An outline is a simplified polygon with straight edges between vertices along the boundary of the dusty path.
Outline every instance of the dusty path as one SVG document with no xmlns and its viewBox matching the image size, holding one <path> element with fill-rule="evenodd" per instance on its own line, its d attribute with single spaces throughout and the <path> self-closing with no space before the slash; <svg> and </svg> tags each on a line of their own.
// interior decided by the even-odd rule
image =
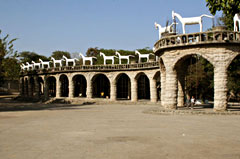
<svg viewBox="0 0 240 159">
<path fill-rule="evenodd" d="M 240 116 L 234 115 L 228 115 L 224 116 L 220 115 L 155 115 L 142 113 L 142 111 L 154 106 L 134 105 L 115 105 L 88 105 L 69 107 L 56 107 L 52 109 L 25 111 L 16 111 L 0 112 L 0 155 L 2 159 L 86 159 L 139 159 L 182 158 L 187 159 L 208 158 L 227 158 L 240 159 Z"/>
</svg>

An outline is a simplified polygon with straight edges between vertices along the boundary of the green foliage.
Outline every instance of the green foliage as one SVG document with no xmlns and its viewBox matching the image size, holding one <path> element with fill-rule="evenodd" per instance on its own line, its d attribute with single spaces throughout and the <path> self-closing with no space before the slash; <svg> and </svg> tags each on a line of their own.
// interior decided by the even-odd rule
<svg viewBox="0 0 240 159">
<path fill-rule="evenodd" d="M 4 59 L 2 63 L 2 64 L 4 71 L 4 75 L 5 79 L 11 80 L 18 79 L 19 77 L 20 67 L 19 63 L 17 59 L 13 57 L 8 57 Z"/>
<path fill-rule="evenodd" d="M 48 58 L 42 55 L 40 55 L 34 52 L 26 51 L 24 51 L 20 53 L 19 56 L 21 58 L 21 62 L 24 63 L 28 62 L 31 63 L 31 61 L 39 62 L 39 59 L 42 59 L 44 61 L 49 60 Z"/>
<path fill-rule="evenodd" d="M 9 35 L 6 35 L 6 36 L 2 38 L 0 36 L 0 85 L 2 85 L 4 81 L 5 75 L 5 71 L 3 65 L 4 58 L 9 57 L 13 57 L 17 56 L 17 51 L 15 51 L 13 47 L 13 43 L 16 39 L 17 38 L 9 40 Z M 1 31 L 0 29 L 0 33 L 1 35 Z"/>
<path fill-rule="evenodd" d="M 196 98 L 203 99 L 213 100 L 213 93 L 214 95 L 213 89 L 214 85 L 213 76 L 214 72 L 213 71 L 213 67 L 208 61 L 201 57 L 198 57 L 200 58 L 196 60 L 196 58 L 192 57 L 192 59 L 190 59 L 190 64 L 187 71 L 186 82 L 186 89 L 189 95 L 194 95 Z"/>
<path fill-rule="evenodd" d="M 236 56 L 238 57 L 234 59 L 230 65 L 228 69 L 228 93 L 230 100 L 238 100 L 239 102 L 240 98 L 240 79 L 239 81 L 240 77 L 240 64 L 239 66 L 240 60 L 240 56 Z"/>
<path fill-rule="evenodd" d="M 221 19 L 228 28 L 228 29 L 233 30 L 233 18 L 235 14 L 240 12 L 240 1 L 238 0 L 206 0 L 207 4 L 206 6 L 207 6 L 212 14 L 215 15 L 217 11 L 222 11 L 223 13 L 223 17 Z"/>
<path fill-rule="evenodd" d="M 62 59 L 63 55 L 67 57 L 68 58 L 70 58 L 71 57 L 69 52 L 65 51 L 61 51 L 57 50 L 59 51 L 54 51 L 51 56 L 52 57 L 53 57 L 58 60 Z"/>
</svg>

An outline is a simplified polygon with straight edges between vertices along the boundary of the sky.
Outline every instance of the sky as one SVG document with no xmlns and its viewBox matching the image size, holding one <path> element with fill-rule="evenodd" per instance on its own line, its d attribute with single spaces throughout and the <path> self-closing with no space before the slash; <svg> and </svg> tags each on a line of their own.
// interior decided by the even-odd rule
<svg viewBox="0 0 240 159">
<path fill-rule="evenodd" d="M 107 49 L 126 50 L 133 50 L 148 47 L 152 48 L 154 44 L 158 39 L 158 30 L 155 29 L 154 24 L 155 21 L 165 27 L 167 20 L 172 21 L 171 14 L 173 10 L 184 17 L 190 17 L 199 16 L 203 14 L 211 15 L 207 7 L 205 0 L 0 0 L 1 3 L 0 8 L 0 28 L 2 31 L 1 37 L 9 33 L 10 39 L 19 38 L 15 43 L 14 47 L 18 52 L 25 51 L 32 51 L 45 56 L 51 56 L 52 52 L 57 50 L 66 51 L 71 53 L 82 52 L 84 55 L 89 47 L 95 47 Z M 199 32 L 199 25 L 186 26 L 186 33 Z M 212 26 L 212 20 L 204 17 L 203 22 L 203 30 L 206 30 Z M 181 22 L 177 27 L 178 34 L 182 32 L 181 27 Z"/>
</svg>

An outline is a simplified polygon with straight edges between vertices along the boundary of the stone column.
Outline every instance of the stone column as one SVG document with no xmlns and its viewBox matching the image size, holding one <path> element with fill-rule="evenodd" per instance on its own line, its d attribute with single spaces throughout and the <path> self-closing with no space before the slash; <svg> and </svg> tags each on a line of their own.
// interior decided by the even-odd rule
<svg viewBox="0 0 240 159">
<path fill-rule="evenodd" d="M 116 85 L 116 81 L 112 81 L 111 83 L 110 96 L 111 101 L 116 101 L 116 96 L 117 92 Z"/>
<path fill-rule="evenodd" d="M 227 104 L 227 69 L 224 64 L 220 64 L 220 62 L 214 69 L 214 110 L 217 111 L 222 111 L 226 110 Z"/>
<path fill-rule="evenodd" d="M 22 79 L 24 78 L 20 77 L 19 82 L 19 88 L 20 96 L 22 97 L 24 94 L 23 90 L 24 88 L 24 84 L 23 86 Z"/>
<path fill-rule="evenodd" d="M 61 83 L 59 77 L 60 76 L 56 76 L 56 98 L 62 97 L 61 96 Z"/>
<path fill-rule="evenodd" d="M 177 106 L 179 107 L 183 107 L 184 105 L 184 92 L 183 87 L 180 81 L 178 81 L 178 90 L 177 94 L 178 92 L 177 97 Z"/>
<path fill-rule="evenodd" d="M 86 94 L 88 99 L 92 99 L 92 85 L 91 78 L 87 78 L 87 87 Z"/>
<path fill-rule="evenodd" d="M 151 102 L 157 102 L 157 91 L 156 84 L 156 80 L 152 79 L 150 81 L 150 94 Z"/>
<path fill-rule="evenodd" d="M 73 98 L 74 96 L 74 84 L 72 78 L 72 76 L 70 76 L 69 79 L 69 98 Z"/>
<path fill-rule="evenodd" d="M 35 98 L 39 98 L 40 96 L 39 87 L 38 76 L 34 77 L 34 85 L 35 83 L 34 87 L 35 86 L 33 95 Z"/>
<path fill-rule="evenodd" d="M 44 100 L 48 100 L 49 96 L 49 92 L 48 81 L 47 83 L 48 79 L 47 81 L 47 76 L 44 76 L 44 89 L 43 87 L 44 92 L 43 90 L 44 96 Z"/>
<path fill-rule="evenodd" d="M 134 78 L 132 79 L 131 80 L 131 101 L 136 102 L 138 98 L 137 95 L 137 82 Z"/>
<path fill-rule="evenodd" d="M 166 81 L 166 71 L 162 71 L 161 74 L 161 94 L 160 98 L 161 102 L 161 105 L 164 106 L 165 95 Z"/>
<path fill-rule="evenodd" d="M 177 103 L 177 75 L 175 70 L 172 69 L 174 68 L 168 68 L 166 71 L 166 86 L 164 98 L 165 98 L 164 101 L 164 107 L 167 109 L 176 109 Z"/>
</svg>

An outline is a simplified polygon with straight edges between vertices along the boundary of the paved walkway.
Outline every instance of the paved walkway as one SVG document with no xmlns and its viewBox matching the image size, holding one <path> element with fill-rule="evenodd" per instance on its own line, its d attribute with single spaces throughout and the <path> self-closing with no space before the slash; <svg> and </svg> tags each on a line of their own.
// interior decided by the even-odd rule
<svg viewBox="0 0 240 159">
<path fill-rule="evenodd" d="M 159 115 L 142 113 L 147 110 L 156 109 L 156 106 L 142 105 L 122 105 L 118 104 L 98 105 L 66 105 L 56 104 L 46 105 L 26 103 L 15 103 L 15 105 L 27 106 L 32 108 L 39 107 L 42 109 L 29 109 L 26 111 L 21 110 L 13 111 L 4 111 L 0 112 L 0 156 L 4 159 L 80 159 L 141 159 L 152 158 L 150 159 L 169 158 L 199 159 L 202 158 L 224 158 L 240 159 L 240 116 L 238 115 L 186 115 Z M 3 106 L 9 104 L 5 102 L 0 105 Z"/>
</svg>

